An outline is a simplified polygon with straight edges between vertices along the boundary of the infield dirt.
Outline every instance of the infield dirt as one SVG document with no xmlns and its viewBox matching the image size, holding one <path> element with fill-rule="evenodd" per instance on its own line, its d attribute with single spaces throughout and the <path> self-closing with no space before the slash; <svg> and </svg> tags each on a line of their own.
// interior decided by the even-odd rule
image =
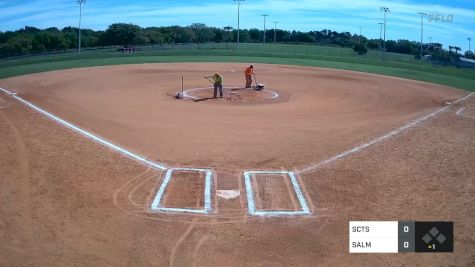
<svg viewBox="0 0 475 267">
<path fill-rule="evenodd" d="M 475 153 L 475 119 L 455 115 L 458 108 L 466 106 L 469 111 L 475 109 L 475 99 L 471 98 L 399 135 L 351 156 L 298 176 L 312 210 L 312 216 L 277 218 L 248 217 L 242 171 L 263 169 L 298 170 L 370 140 L 437 109 L 469 93 L 455 89 L 431 84 L 360 73 L 315 68 L 272 65 L 256 65 L 259 81 L 283 96 L 278 101 L 253 103 L 213 99 L 197 102 L 173 99 L 172 95 L 181 89 L 181 77 L 185 76 L 185 89 L 205 87 L 209 85 L 202 77 L 219 71 L 224 77 L 226 86 L 238 87 L 244 83 L 243 71 L 245 64 L 195 63 L 110 66 L 49 72 L 0 80 L 0 87 L 16 92 L 23 98 L 56 115 L 125 148 L 172 167 L 212 168 L 215 172 L 212 190 L 240 190 L 240 197 L 227 200 L 213 195 L 213 215 L 199 216 L 153 213 L 149 211 L 150 203 L 165 173 L 148 168 L 103 147 L 53 122 L 2 93 L 3 106 L 0 110 L 0 172 L 0 265 L 27 264 L 56 266 L 79 265 L 150 266 L 237 266 L 241 265 L 280 266 L 343 266 L 354 265 L 469 266 L 474 264 L 475 241 L 472 234 L 475 229 L 474 193 L 473 189 Z M 353 255 L 348 253 L 348 220 L 447 220 L 455 222 L 455 252 L 451 254 Z M 286 180 L 256 179 L 259 208 L 295 208 L 294 200 Z M 170 205 L 202 206 L 202 182 L 189 183 L 189 176 L 176 176 L 172 183 L 166 199 Z"/>
</svg>

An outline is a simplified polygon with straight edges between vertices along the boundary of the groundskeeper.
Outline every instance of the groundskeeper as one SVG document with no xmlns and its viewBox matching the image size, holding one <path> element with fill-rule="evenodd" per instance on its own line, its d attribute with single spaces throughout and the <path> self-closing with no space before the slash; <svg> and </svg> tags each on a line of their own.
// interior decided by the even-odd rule
<svg viewBox="0 0 475 267">
<path fill-rule="evenodd" d="M 246 83 L 245 89 L 246 88 L 251 88 L 252 84 L 252 76 L 254 73 L 254 67 L 255 66 L 251 65 L 250 66 L 246 68 L 244 72 L 245 73 Z"/>
<path fill-rule="evenodd" d="M 214 86 L 214 98 L 217 98 L 217 92 L 219 88 L 220 96 L 222 99 L 223 95 L 223 83 L 224 79 L 223 78 L 219 73 L 216 73 L 212 76 L 204 77 L 207 78 L 212 78 L 213 80 L 212 79 Z"/>
</svg>

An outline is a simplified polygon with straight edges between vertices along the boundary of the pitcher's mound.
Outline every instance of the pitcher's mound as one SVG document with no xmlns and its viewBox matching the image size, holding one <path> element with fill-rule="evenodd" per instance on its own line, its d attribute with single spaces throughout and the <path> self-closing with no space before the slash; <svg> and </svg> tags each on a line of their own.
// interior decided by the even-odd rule
<svg viewBox="0 0 475 267">
<path fill-rule="evenodd" d="M 230 101 L 243 101 L 247 102 L 256 101 L 268 101 L 272 100 L 272 102 L 278 101 L 280 100 L 285 100 L 279 92 L 267 89 L 259 90 L 241 88 L 233 87 L 224 87 L 223 90 L 223 99 Z M 195 101 L 205 101 L 213 98 L 213 93 L 214 89 L 211 87 L 207 88 L 197 88 L 185 90 L 183 94 L 185 98 Z M 218 96 L 219 98 L 219 91 Z"/>
</svg>

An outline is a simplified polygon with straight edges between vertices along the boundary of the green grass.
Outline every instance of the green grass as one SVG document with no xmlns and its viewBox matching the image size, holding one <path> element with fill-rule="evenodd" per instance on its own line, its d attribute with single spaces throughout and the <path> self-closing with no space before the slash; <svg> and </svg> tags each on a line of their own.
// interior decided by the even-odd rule
<svg viewBox="0 0 475 267">
<path fill-rule="evenodd" d="M 381 60 L 381 55 L 377 52 L 371 52 L 364 56 L 358 56 L 349 48 L 323 46 L 295 45 L 276 45 L 242 44 L 239 50 L 235 49 L 234 45 L 229 45 L 230 49 L 225 49 L 225 44 L 207 44 L 198 46 L 176 47 L 172 46 L 148 47 L 139 52 L 127 55 L 117 52 L 115 48 L 111 48 L 89 51 L 85 51 L 79 56 L 74 53 L 63 53 L 54 55 L 40 56 L 0 61 L 0 79 L 19 75 L 56 70 L 95 66 L 144 63 L 189 62 L 245 62 L 310 66 L 350 70 L 398 77 L 440 84 L 471 91 L 475 91 L 475 71 L 468 69 L 459 69 L 448 66 L 436 66 L 416 60 L 412 56 L 387 53 L 385 62 Z"/>
</svg>

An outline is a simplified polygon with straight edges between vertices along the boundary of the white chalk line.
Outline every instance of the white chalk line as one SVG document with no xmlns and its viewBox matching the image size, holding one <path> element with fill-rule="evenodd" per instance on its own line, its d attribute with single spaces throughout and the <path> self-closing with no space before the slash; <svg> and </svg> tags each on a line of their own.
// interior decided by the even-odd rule
<svg viewBox="0 0 475 267">
<path fill-rule="evenodd" d="M 463 117 L 475 119 L 475 117 L 474 116 L 464 115 L 464 110 L 465 112 L 466 107 L 462 107 L 464 108 L 460 108 L 456 113 L 456 115 L 459 115 L 457 116 Z"/>
<path fill-rule="evenodd" d="M 152 204 L 152 210 L 158 210 L 172 212 L 201 213 L 205 214 L 211 212 L 211 182 L 212 170 L 176 168 L 174 169 L 168 169 L 166 176 L 157 194 L 157 196 Z M 160 200 L 168 183 L 171 178 L 171 173 L 173 170 L 177 171 L 181 170 L 196 171 L 206 171 L 205 190 L 205 206 L 203 210 L 186 209 L 159 207 L 158 205 Z M 103 139 L 60 118 L 50 113 L 27 101 L 6 89 L 0 88 L 5 94 L 9 95 L 27 106 L 66 127 L 98 143 L 103 145 L 108 148 L 121 153 L 153 168 L 161 170 L 167 170 L 165 166 L 149 160 L 143 157 L 129 151 Z"/>
<path fill-rule="evenodd" d="M 465 107 L 463 107 L 459 109 L 456 113 L 457 116 L 458 114 L 460 117 L 465 109 Z"/>
<path fill-rule="evenodd" d="M 152 203 L 150 208 L 152 211 L 175 212 L 193 213 L 202 214 L 207 214 L 211 212 L 211 190 L 212 176 L 213 172 L 209 169 L 203 169 L 181 168 L 173 168 L 167 170 L 164 181 L 162 183 Z M 203 172 L 206 174 L 205 181 L 205 185 L 204 196 L 205 200 L 204 207 L 200 209 L 176 208 L 164 207 L 161 203 L 166 189 L 172 177 L 173 170 L 174 171 L 201 172 Z"/>
<path fill-rule="evenodd" d="M 211 210 L 211 187 L 212 171 L 207 169 L 198 169 L 176 168 L 174 169 L 168 169 L 164 180 L 157 194 L 157 196 L 152 204 L 152 210 L 158 210 L 166 212 L 200 213 L 205 214 L 209 213 Z M 171 177 L 171 173 L 173 170 L 178 171 L 206 171 L 205 186 L 205 204 L 204 209 L 200 210 L 188 209 L 173 208 L 159 207 L 158 205 Z M 89 139 L 98 143 L 112 150 L 120 153 L 139 162 L 159 170 L 167 170 L 167 167 L 158 163 L 154 162 L 127 150 L 101 138 L 62 119 L 53 114 L 42 109 L 18 96 L 18 95 L 0 87 L 0 91 L 1 91 L 10 96 L 34 110 L 42 114 L 60 124 L 84 136 Z M 158 200 L 158 204 L 154 203 Z"/>
<path fill-rule="evenodd" d="M 301 170 L 297 170 L 296 173 L 298 174 L 313 171 L 318 168 L 329 163 L 356 153 L 369 147 L 373 145 L 381 142 L 400 133 L 421 123 L 429 119 L 450 108 L 452 106 L 448 104 L 448 106 L 441 108 L 418 119 L 412 121 L 400 127 L 373 140 L 369 142 L 355 147 L 349 150 L 347 150 L 328 159 L 307 167 Z M 464 97 L 453 102 L 452 104 L 461 102 L 467 99 L 475 94 L 474 92 Z"/>
<path fill-rule="evenodd" d="M 174 212 L 195 213 L 208 214 L 211 210 L 211 177 L 213 172 L 208 169 L 189 169 L 183 168 L 169 169 L 165 166 L 147 159 L 118 146 L 84 130 L 42 109 L 18 96 L 14 93 L 0 87 L 1 91 L 29 107 L 66 127 L 112 150 L 116 151 L 137 161 L 159 170 L 168 170 L 160 188 L 151 206 L 151 210 L 160 210 L 166 212 Z M 174 170 L 185 170 L 206 171 L 205 200 L 205 206 L 202 210 L 190 209 L 172 208 L 160 207 L 159 204 L 166 188 L 171 178 L 171 172 Z M 280 216 L 307 215 L 311 212 L 296 180 L 293 172 L 285 172 L 291 177 L 291 181 L 296 193 L 302 208 L 300 211 L 256 211 L 254 205 L 252 188 L 250 184 L 250 173 L 258 174 L 262 173 L 272 174 L 276 171 L 249 171 L 244 173 L 248 201 L 249 213 L 252 211 L 252 215 L 261 216 Z M 329 159 L 325 160 L 296 172 L 298 174 L 308 172 L 316 169 L 324 165 L 358 152 L 372 145 L 394 136 L 407 129 L 411 128 L 432 117 L 450 108 L 450 105 L 433 112 L 409 123 L 380 137 L 377 138 L 372 141 L 343 152 Z M 452 103 L 457 103 L 463 101 L 475 94 L 472 93 Z M 196 88 L 190 90 L 206 89 L 210 88 Z M 272 91 L 266 90 L 272 93 L 278 94 Z M 191 95 L 186 97 L 194 98 Z"/>
<path fill-rule="evenodd" d="M 7 103 L 0 97 L 0 109 L 3 109 L 7 107 Z"/>
<path fill-rule="evenodd" d="M 214 88 L 212 87 L 205 87 L 201 88 L 194 88 L 186 90 L 183 92 L 183 96 L 190 99 L 193 99 L 196 100 L 201 98 L 199 97 L 189 95 L 189 92 L 197 91 L 202 90 L 209 90 Z M 267 92 L 271 94 L 273 96 L 270 98 L 266 98 L 262 100 L 270 100 L 279 97 L 279 94 L 276 92 L 270 90 L 264 89 L 265 90 L 261 90 L 261 92 Z M 223 89 L 235 89 L 235 87 L 223 87 Z"/>
<path fill-rule="evenodd" d="M 248 213 L 252 216 L 285 216 L 306 215 L 310 215 L 311 213 L 306 200 L 301 190 L 297 180 L 293 172 L 285 171 L 246 171 L 243 173 L 245 180 L 246 191 L 248 206 Z M 256 210 L 253 191 L 251 183 L 251 176 L 258 174 L 268 174 L 272 175 L 285 174 L 289 176 L 296 195 L 299 201 L 302 210 L 290 211 L 264 210 Z"/>
<path fill-rule="evenodd" d="M 116 145 L 85 130 L 75 125 L 60 118 L 53 114 L 48 112 L 29 102 L 20 97 L 15 93 L 13 93 L 0 87 L 0 91 L 2 91 L 6 94 L 14 98 L 25 105 L 38 112 L 53 120 L 62 125 L 104 146 L 110 149 L 151 167 L 155 169 L 161 170 L 165 170 L 168 168 L 164 165 L 154 162 L 136 154 Z"/>
</svg>

